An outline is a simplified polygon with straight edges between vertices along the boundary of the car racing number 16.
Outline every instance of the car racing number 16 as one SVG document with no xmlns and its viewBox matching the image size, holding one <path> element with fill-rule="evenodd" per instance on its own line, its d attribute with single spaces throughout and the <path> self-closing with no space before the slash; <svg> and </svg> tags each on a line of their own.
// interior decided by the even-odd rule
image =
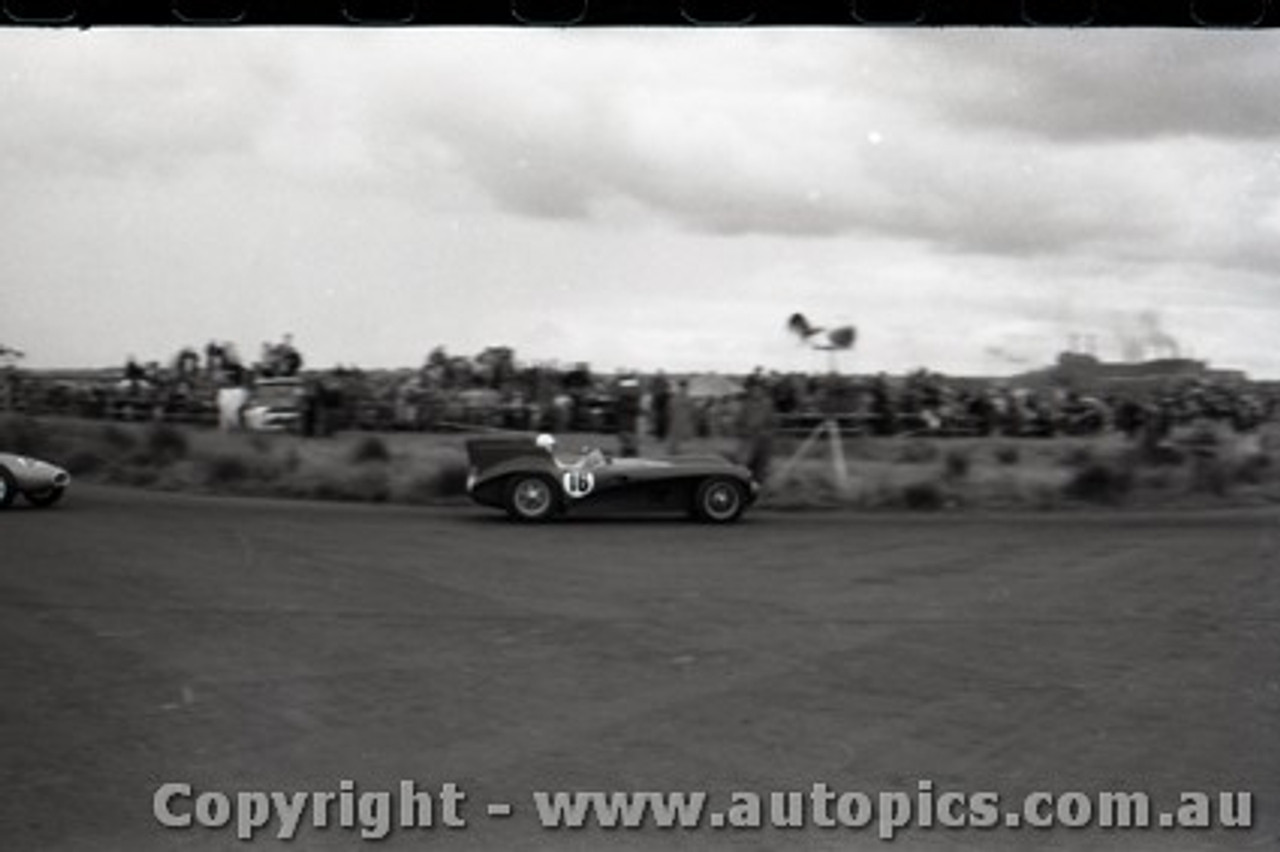
<svg viewBox="0 0 1280 852">
<path fill-rule="evenodd" d="M 595 481 L 594 474 L 589 471 L 572 470 L 565 472 L 563 479 L 563 486 L 566 493 L 577 500 L 590 494 L 594 487 Z"/>
</svg>

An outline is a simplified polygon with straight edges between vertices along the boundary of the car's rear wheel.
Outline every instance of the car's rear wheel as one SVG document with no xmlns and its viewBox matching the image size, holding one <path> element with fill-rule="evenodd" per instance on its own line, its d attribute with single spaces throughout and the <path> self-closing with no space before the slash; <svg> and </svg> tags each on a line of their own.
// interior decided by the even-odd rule
<svg viewBox="0 0 1280 852">
<path fill-rule="evenodd" d="M 0 509 L 10 506 L 17 494 L 18 489 L 16 479 L 7 468 L 0 466 Z"/>
<path fill-rule="evenodd" d="M 746 507 L 747 498 L 745 488 L 735 480 L 722 477 L 715 477 L 702 482 L 696 491 L 694 503 L 694 514 L 700 520 L 711 523 L 727 523 L 735 521 L 741 516 Z"/>
<path fill-rule="evenodd" d="M 24 495 L 28 502 L 34 506 L 41 508 L 49 507 L 57 503 L 63 496 L 65 488 L 60 486 L 52 486 L 52 487 L 36 491 L 28 491 Z"/>
<path fill-rule="evenodd" d="M 551 480 L 544 476 L 517 476 L 511 481 L 507 492 L 506 507 L 509 515 L 516 520 L 526 522 L 536 522 L 549 520 L 558 510 L 554 484 Z"/>
</svg>

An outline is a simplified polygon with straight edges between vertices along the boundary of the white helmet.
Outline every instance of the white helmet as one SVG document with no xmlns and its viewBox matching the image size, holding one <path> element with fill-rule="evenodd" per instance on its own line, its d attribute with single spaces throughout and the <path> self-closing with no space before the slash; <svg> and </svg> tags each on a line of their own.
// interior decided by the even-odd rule
<svg viewBox="0 0 1280 852">
<path fill-rule="evenodd" d="M 543 433 L 538 435 L 535 442 L 538 447 L 550 451 L 554 449 L 556 442 L 554 436 L 548 433 Z"/>
</svg>

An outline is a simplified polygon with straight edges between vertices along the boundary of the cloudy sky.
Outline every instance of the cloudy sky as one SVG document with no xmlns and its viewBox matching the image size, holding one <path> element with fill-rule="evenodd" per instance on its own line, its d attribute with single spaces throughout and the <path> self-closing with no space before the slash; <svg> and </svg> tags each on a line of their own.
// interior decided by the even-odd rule
<svg viewBox="0 0 1280 852">
<path fill-rule="evenodd" d="M 1099 356 L 1115 357 L 1153 330 L 1175 337 L 1183 352 L 1260 376 L 1280 377 L 1280 33 L 769 30 L 559 31 L 416 29 L 381 31 L 0 31 L 0 342 L 26 350 L 31 367 L 118 365 L 127 354 L 166 360 L 182 345 L 229 338 L 246 354 L 290 331 L 312 365 L 413 366 L 436 344 L 468 354 L 490 344 L 512 344 L 523 359 L 590 360 L 595 366 L 682 369 L 823 368 L 826 361 L 785 335 L 784 319 L 798 309 L 818 322 L 857 324 L 859 346 L 841 365 L 855 372 L 929 367 L 957 373 L 1006 373 L 1046 362 L 1075 335 L 1093 335 Z"/>
</svg>

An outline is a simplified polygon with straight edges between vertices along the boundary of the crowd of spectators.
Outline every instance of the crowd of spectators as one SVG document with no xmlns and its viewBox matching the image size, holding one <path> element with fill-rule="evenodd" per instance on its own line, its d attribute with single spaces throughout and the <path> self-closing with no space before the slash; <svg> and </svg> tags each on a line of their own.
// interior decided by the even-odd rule
<svg viewBox="0 0 1280 852">
<path fill-rule="evenodd" d="M 897 377 L 767 372 L 759 367 L 749 375 L 707 382 L 704 377 L 621 371 L 604 375 L 583 364 L 521 365 L 509 347 L 491 347 L 472 357 L 452 355 L 441 346 L 431 351 L 419 369 L 370 372 L 351 367 L 304 371 L 304 358 L 288 334 L 278 343 L 263 343 L 258 361 L 246 365 L 231 343 L 211 341 L 202 349 L 183 347 L 166 366 L 129 357 L 118 380 L 26 389 L 47 408 L 69 408 L 90 416 L 120 416 L 121 411 L 200 416 L 212 412 L 216 388 L 253 387 L 265 378 L 295 380 L 307 433 L 322 434 L 345 428 L 424 430 L 500 429 L 617 433 L 621 452 L 634 454 L 642 435 L 677 449 L 694 437 L 727 437 L 780 430 L 803 433 L 833 418 L 849 431 L 871 434 L 1010 435 L 1093 434 L 1113 429 L 1134 436 L 1208 417 L 1247 431 L 1276 413 L 1276 396 L 1256 385 L 1184 378 L 1091 388 L 1046 384 L 1018 387 L 1003 382 L 958 379 L 923 370 Z M 7 369 L 3 399 L 10 408 L 23 395 L 16 369 Z"/>
</svg>

